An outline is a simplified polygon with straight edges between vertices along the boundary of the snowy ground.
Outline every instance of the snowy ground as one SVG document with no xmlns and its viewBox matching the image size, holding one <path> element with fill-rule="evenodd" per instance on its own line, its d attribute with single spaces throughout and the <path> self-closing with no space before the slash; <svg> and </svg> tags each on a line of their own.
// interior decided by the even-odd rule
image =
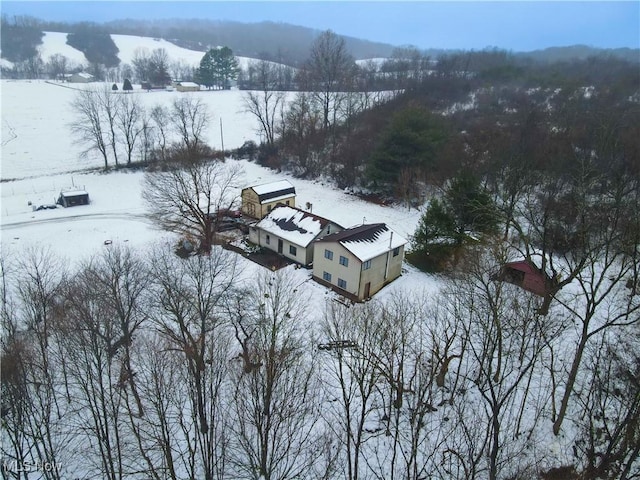
<svg viewBox="0 0 640 480">
<path fill-rule="evenodd" d="M 79 157 L 81 147 L 72 143 L 68 126 L 74 115 L 69 105 L 75 90 L 41 81 L 4 81 L 0 82 L 2 106 L 2 174 L 0 210 L 2 249 L 16 255 L 33 245 L 45 246 L 72 262 L 88 258 L 107 246 L 104 241 L 127 244 L 135 248 L 147 248 L 168 235 L 155 228 L 148 220 L 141 195 L 142 172 L 117 172 L 106 174 L 100 171 L 101 162 L 97 158 L 84 160 Z M 421 212 L 397 206 L 383 206 L 372 204 L 318 181 L 303 181 L 266 169 L 247 161 L 239 161 L 244 171 L 244 178 L 236 188 L 239 197 L 241 187 L 287 178 L 296 186 L 298 206 L 304 207 L 308 201 L 313 204 L 313 213 L 330 218 L 345 226 L 383 222 L 407 239 L 415 229 Z M 223 118 L 225 148 L 235 148 L 247 140 L 257 140 L 254 118 L 243 112 L 242 100 L 244 93 L 239 91 L 197 93 L 208 103 L 215 119 Z M 89 192 L 91 205 L 62 209 L 33 211 L 32 206 L 54 203 L 61 190 L 75 186 Z M 406 265 L 404 275 L 379 295 L 400 288 L 433 290 L 438 283 L 432 278 Z M 146 105 L 167 104 L 177 95 L 193 95 L 193 93 L 165 92 L 139 93 Z M 219 120 L 213 120 L 206 139 L 209 145 L 220 147 Z M 322 296 L 327 294 L 325 288 L 313 288 Z"/>
</svg>

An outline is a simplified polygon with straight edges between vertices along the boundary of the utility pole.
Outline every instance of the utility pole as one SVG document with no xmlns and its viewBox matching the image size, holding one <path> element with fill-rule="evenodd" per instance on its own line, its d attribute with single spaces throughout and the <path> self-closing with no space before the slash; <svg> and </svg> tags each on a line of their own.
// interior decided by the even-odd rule
<svg viewBox="0 0 640 480">
<path fill-rule="evenodd" d="M 223 128 L 222 119 L 220 116 L 220 131 L 221 139 L 222 151 L 224 154 L 224 145 L 223 132 Z"/>
</svg>

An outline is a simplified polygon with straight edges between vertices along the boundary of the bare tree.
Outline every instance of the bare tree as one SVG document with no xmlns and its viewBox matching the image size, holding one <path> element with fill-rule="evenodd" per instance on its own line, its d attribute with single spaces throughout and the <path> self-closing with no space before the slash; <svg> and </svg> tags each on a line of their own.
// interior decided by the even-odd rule
<svg viewBox="0 0 640 480">
<path fill-rule="evenodd" d="M 541 420 L 546 404 L 542 399 L 549 396 L 551 389 L 550 382 L 542 380 L 542 354 L 547 345 L 546 337 L 558 335 L 564 326 L 553 318 L 535 314 L 536 301 L 532 295 L 522 293 L 517 287 L 489 280 L 491 272 L 504 261 L 507 252 L 499 248 L 484 254 L 476 254 L 467 264 L 468 274 L 455 280 L 448 295 L 450 300 L 452 314 L 463 327 L 467 345 L 462 357 L 465 392 L 476 392 L 483 402 L 477 407 L 469 405 L 463 416 L 483 425 L 478 437 L 469 439 L 475 447 L 465 452 L 467 471 L 486 471 L 486 475 L 492 480 L 508 474 L 533 475 L 539 458 L 531 458 L 527 464 L 521 454 L 528 439 Z"/>
<path fill-rule="evenodd" d="M 183 261 L 167 249 L 162 250 L 152 260 L 151 270 L 155 279 L 151 294 L 153 309 L 151 314 L 157 330 L 166 343 L 166 350 L 178 353 L 184 367 L 189 405 L 188 411 L 179 413 L 178 421 L 186 447 L 184 454 L 173 459 L 173 451 L 166 450 L 173 441 L 167 433 L 163 433 L 164 457 L 168 463 L 180 462 L 190 478 L 203 478 L 207 480 L 223 478 L 226 453 L 226 421 L 221 402 L 222 398 L 221 390 L 225 379 L 228 349 L 225 331 L 226 318 L 222 315 L 225 296 L 229 294 L 235 275 L 235 256 L 226 250 L 214 248 L 209 255 L 193 257 Z M 164 408 L 162 403 L 154 406 L 157 414 L 159 407 Z M 153 376 L 155 382 L 161 377 Z"/>
<path fill-rule="evenodd" d="M 134 51 L 134 55 L 132 61 L 133 68 L 137 77 L 138 81 L 142 82 L 150 80 L 151 70 L 151 60 L 149 51 L 145 48 L 138 48 Z"/>
<path fill-rule="evenodd" d="M 72 102 L 71 105 L 78 118 L 72 122 L 70 126 L 72 133 L 75 137 L 75 141 L 85 147 L 81 154 L 86 157 L 91 152 L 97 151 L 104 160 L 104 167 L 106 171 L 109 166 L 109 158 L 108 149 L 110 145 L 107 134 L 103 123 L 102 114 L 103 116 L 102 107 L 96 92 L 89 89 L 85 90 L 80 90 Z"/>
<path fill-rule="evenodd" d="M 232 423 L 235 443 L 230 460 L 238 473 L 233 477 L 273 480 L 312 478 L 317 464 L 323 456 L 323 434 L 319 427 L 318 380 L 315 365 L 303 338 L 306 298 L 295 284 L 293 278 L 281 272 L 260 275 L 250 291 L 240 293 L 248 298 L 233 314 L 232 321 L 236 329 L 236 336 L 243 350 L 247 349 L 257 360 L 255 367 L 248 370 L 246 362 L 242 361 L 243 368 L 237 368 L 233 378 L 235 385 L 232 403 L 235 416 Z"/>
<path fill-rule="evenodd" d="M 23 478 L 26 466 L 39 464 L 48 466 L 41 476 L 47 479 L 60 479 L 72 471 L 71 466 L 61 467 L 73 458 L 69 451 L 74 437 L 65 428 L 61 428 L 73 415 L 66 403 L 62 402 L 63 382 L 58 345 L 54 335 L 60 287 L 65 275 L 65 269 L 50 252 L 32 247 L 16 264 L 10 279 L 7 275 L 6 262 L 2 259 L 3 293 L 2 382 L 2 452 L 5 462 L 2 475 Z"/>
<path fill-rule="evenodd" d="M 150 118 L 153 125 L 155 143 L 159 150 L 161 162 L 167 160 L 167 152 L 169 144 L 169 113 L 167 109 L 160 105 L 156 105 L 151 111 Z"/>
<path fill-rule="evenodd" d="M 376 339 L 382 337 L 381 324 L 376 319 L 376 305 L 366 304 L 361 308 L 349 309 L 341 305 L 330 303 L 323 321 L 321 332 L 322 344 L 328 347 L 329 359 L 323 359 L 323 369 L 328 373 L 324 377 L 325 390 L 329 400 L 322 410 L 328 427 L 341 444 L 343 450 L 340 455 L 345 475 L 350 480 L 365 477 L 365 441 L 377 432 L 367 430 L 367 421 L 380 421 L 382 415 L 377 415 L 373 405 L 376 398 L 377 385 L 383 376 L 377 366 L 376 355 L 370 355 L 377 347 Z"/>
<path fill-rule="evenodd" d="M 59 325 L 60 335 L 64 337 L 65 366 L 69 393 L 75 405 L 75 434 L 88 440 L 92 454 L 87 455 L 87 467 L 101 473 L 104 478 L 115 479 L 125 478 L 141 468 L 140 458 L 129 448 L 130 442 L 127 413 L 129 409 L 129 392 L 134 397 L 138 417 L 144 413 L 135 378 L 136 373 L 131 363 L 133 339 L 145 317 L 141 309 L 140 296 L 144 290 L 148 278 L 140 262 L 128 250 L 110 249 L 96 260 L 85 264 L 69 283 L 65 293 L 64 316 Z"/>
<path fill-rule="evenodd" d="M 640 189 L 637 179 L 624 179 L 599 198 L 599 204 L 591 207 L 598 210 L 591 213 L 592 221 L 588 232 L 582 232 L 583 247 L 576 256 L 567 254 L 564 258 L 578 286 L 577 294 L 568 292 L 557 298 L 559 302 L 572 316 L 578 327 L 577 343 L 559 407 L 556 411 L 554 402 L 554 434 L 559 433 L 567 411 L 582 364 L 583 355 L 588 342 L 601 336 L 606 332 L 619 330 L 640 323 L 640 299 L 627 285 L 637 288 L 640 238 L 640 221 L 635 213 L 640 206 Z"/>
<path fill-rule="evenodd" d="M 311 48 L 310 56 L 306 69 L 312 88 L 314 96 L 321 106 L 323 131 L 327 132 L 339 107 L 343 89 L 354 73 L 355 63 L 352 57 L 348 54 L 344 39 L 329 30 L 322 33 L 314 42 Z"/>
<path fill-rule="evenodd" d="M 577 416 L 575 422 L 580 434 L 574 445 L 583 461 L 582 469 L 584 478 L 620 479 L 626 480 L 640 476 L 640 359 L 638 342 L 640 338 L 637 325 L 626 330 L 627 335 L 604 336 L 585 354 L 588 358 L 585 378 L 579 402 L 581 414 Z"/>
<path fill-rule="evenodd" d="M 183 477 L 184 472 L 195 472 L 195 453 L 193 449 L 190 406 L 190 396 L 184 393 L 189 391 L 188 372 L 182 353 L 162 335 L 147 332 L 135 341 L 138 347 L 133 352 L 135 363 L 138 367 L 136 379 L 144 408 L 144 417 L 138 417 L 134 409 L 127 408 L 128 417 L 138 450 L 146 465 L 145 474 L 157 480 L 167 479 L 176 480 Z"/>
<path fill-rule="evenodd" d="M 68 70 L 68 59 L 66 56 L 59 54 L 55 54 L 50 56 L 47 64 L 47 69 L 49 74 L 52 79 L 57 80 L 64 80 L 64 77 Z"/>
<path fill-rule="evenodd" d="M 238 166 L 218 161 L 210 161 L 201 163 L 190 162 L 184 165 L 172 165 L 164 172 L 147 172 L 144 178 L 143 197 L 156 224 L 168 231 L 178 233 L 198 242 L 200 252 L 207 253 L 211 250 L 218 218 L 217 212 L 223 208 L 230 208 L 235 201 L 237 193 L 237 184 L 242 172 Z"/>
<path fill-rule="evenodd" d="M 277 91 L 278 83 L 278 66 L 268 61 L 263 60 L 258 62 L 254 66 L 254 84 L 257 84 L 259 91 L 248 91 L 245 95 L 244 102 L 246 107 L 246 111 L 255 116 L 260 125 L 260 130 L 266 141 L 267 145 L 271 146 L 274 145 L 277 126 L 277 119 L 284 102 L 285 96 L 283 92 Z"/>
<path fill-rule="evenodd" d="M 297 173 L 302 177 L 318 173 L 321 163 L 315 150 L 321 148 L 323 138 L 321 132 L 321 112 L 317 110 L 310 93 L 302 92 L 296 95 L 289 105 L 282 123 L 282 133 L 283 147 L 293 158 L 293 165 Z"/>
<path fill-rule="evenodd" d="M 116 126 L 122 140 L 122 143 L 125 149 L 127 164 L 131 164 L 133 155 L 140 137 L 144 133 L 145 127 L 144 122 L 145 112 L 137 97 L 129 95 L 121 95 L 117 97 L 118 99 L 118 107 L 116 113 Z"/>
<path fill-rule="evenodd" d="M 206 144 L 203 141 L 203 136 L 208 125 L 210 118 L 206 104 L 202 102 L 199 98 L 182 96 L 172 102 L 171 113 L 169 120 L 174 130 L 180 138 L 181 145 L 189 157 L 196 158 Z"/>
</svg>

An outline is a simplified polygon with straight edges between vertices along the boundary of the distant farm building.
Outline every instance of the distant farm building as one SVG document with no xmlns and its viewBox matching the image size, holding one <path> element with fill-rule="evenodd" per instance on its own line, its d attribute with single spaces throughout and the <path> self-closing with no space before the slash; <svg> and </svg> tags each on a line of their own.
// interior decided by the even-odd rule
<svg viewBox="0 0 640 480">
<path fill-rule="evenodd" d="M 494 280 L 510 283 L 541 297 L 545 297 L 553 287 L 556 282 L 550 276 L 545 273 L 532 262 L 527 260 L 522 260 L 504 264 L 501 268 L 499 272 L 491 277 Z"/>
<path fill-rule="evenodd" d="M 278 205 L 295 206 L 295 200 L 296 194 L 295 189 L 291 183 L 285 180 L 244 188 L 241 193 L 241 199 L 242 203 L 241 210 L 244 215 L 258 219 L 262 219 Z"/>
<path fill-rule="evenodd" d="M 194 82 L 179 82 L 175 84 L 175 86 L 176 90 L 180 92 L 195 92 L 200 91 L 200 85 Z"/>
<path fill-rule="evenodd" d="M 294 207 L 284 206 L 277 206 L 259 222 L 250 228 L 249 235 L 249 241 L 264 248 L 271 250 L 289 259 L 306 266 L 310 265 L 313 260 L 313 249 L 315 241 L 330 234 L 343 230 L 341 226 L 327 219 Z"/>
<path fill-rule="evenodd" d="M 313 278 L 320 283 L 330 286 L 347 297 L 361 301 L 370 297 L 389 283 L 401 275 L 406 240 L 382 223 L 363 225 L 343 230 L 320 239 L 314 244 L 313 265 Z"/>
<path fill-rule="evenodd" d="M 81 205 L 89 205 L 89 195 L 87 191 L 81 190 L 76 190 L 74 191 L 65 191 L 61 192 L 59 197 L 57 201 L 58 204 L 64 207 L 71 207 Z"/>
<path fill-rule="evenodd" d="M 84 72 L 79 72 L 81 73 L 77 73 L 71 74 L 65 77 L 68 82 L 73 83 L 89 83 L 95 81 L 95 77 L 92 75 L 88 73 Z"/>
</svg>

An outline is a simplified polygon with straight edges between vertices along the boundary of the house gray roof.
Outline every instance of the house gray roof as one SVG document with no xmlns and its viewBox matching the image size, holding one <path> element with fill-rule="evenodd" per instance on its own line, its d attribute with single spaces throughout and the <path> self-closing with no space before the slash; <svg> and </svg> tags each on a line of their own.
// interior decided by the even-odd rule
<svg viewBox="0 0 640 480">
<path fill-rule="evenodd" d="M 394 232 L 383 223 L 377 223 L 375 224 L 367 224 L 349 228 L 333 234 L 324 237 L 318 242 L 337 242 L 363 262 L 376 257 L 388 251 L 406 244 L 407 242 L 404 238 Z"/>
<path fill-rule="evenodd" d="M 302 247 L 308 246 L 323 230 L 327 224 L 332 223 L 338 227 L 342 228 L 336 223 L 324 218 L 294 207 L 284 206 L 279 206 L 275 208 L 256 225 L 260 229 Z"/>
</svg>

